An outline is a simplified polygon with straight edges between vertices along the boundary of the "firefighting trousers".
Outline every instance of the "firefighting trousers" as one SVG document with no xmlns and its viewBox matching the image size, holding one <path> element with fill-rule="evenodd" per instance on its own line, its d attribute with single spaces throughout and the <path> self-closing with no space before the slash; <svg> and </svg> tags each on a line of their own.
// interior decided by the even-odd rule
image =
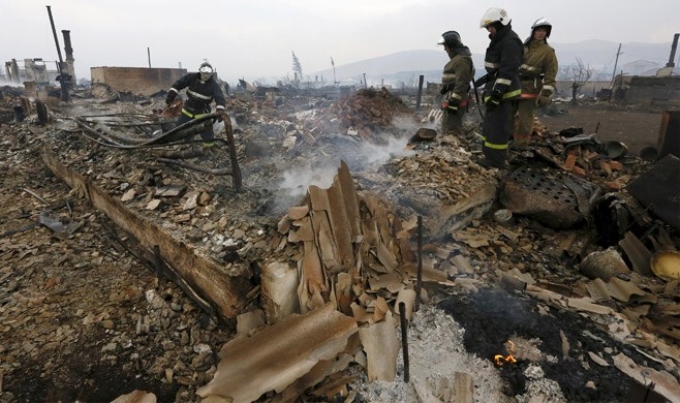
<svg viewBox="0 0 680 403">
<path fill-rule="evenodd" d="M 518 144 L 528 144 L 532 136 L 535 112 L 537 108 L 535 98 L 530 98 L 528 99 L 521 99 L 518 101 L 517 122 L 517 126 L 514 133 L 514 141 Z"/>
<path fill-rule="evenodd" d="M 464 111 L 462 108 L 455 112 L 455 113 L 444 109 L 441 122 L 442 130 L 443 135 L 463 136 L 463 119 Z"/>
<path fill-rule="evenodd" d="M 214 141 L 214 133 L 211 125 L 206 131 L 200 133 L 201 138 L 205 142 L 210 142 Z M 187 114 L 182 113 L 178 119 L 176 123 L 176 127 L 177 127 L 192 120 L 193 120 L 193 118 L 186 115 Z"/>
<path fill-rule="evenodd" d="M 513 123 L 517 108 L 517 101 L 502 101 L 500 104 L 491 110 L 487 110 L 482 133 L 484 142 L 483 145 L 483 154 L 489 160 L 500 165 L 504 164 L 509 141 L 513 133 Z"/>
</svg>

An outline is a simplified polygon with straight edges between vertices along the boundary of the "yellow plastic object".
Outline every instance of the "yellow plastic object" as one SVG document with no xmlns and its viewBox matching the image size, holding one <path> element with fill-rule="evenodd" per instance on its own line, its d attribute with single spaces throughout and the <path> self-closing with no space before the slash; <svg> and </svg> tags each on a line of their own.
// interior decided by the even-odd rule
<svg viewBox="0 0 680 403">
<path fill-rule="evenodd" d="M 651 268 L 655 275 L 666 281 L 680 280 L 680 252 L 674 251 L 664 251 L 662 252 L 658 252 L 653 255 L 650 262 Z"/>
</svg>

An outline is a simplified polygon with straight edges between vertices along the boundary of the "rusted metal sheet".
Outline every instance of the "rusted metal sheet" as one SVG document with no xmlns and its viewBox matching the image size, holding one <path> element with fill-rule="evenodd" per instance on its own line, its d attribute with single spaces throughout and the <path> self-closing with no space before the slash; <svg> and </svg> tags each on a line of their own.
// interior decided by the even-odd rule
<svg viewBox="0 0 680 403">
<path fill-rule="evenodd" d="M 551 228 L 564 229 L 572 227 L 585 219 L 588 213 L 589 207 L 588 199 L 593 192 L 586 183 L 572 176 L 549 177 L 539 171 L 535 171 L 528 167 L 522 167 L 511 174 L 505 182 L 501 192 L 500 201 L 505 207 L 513 213 L 528 216 Z"/>
</svg>

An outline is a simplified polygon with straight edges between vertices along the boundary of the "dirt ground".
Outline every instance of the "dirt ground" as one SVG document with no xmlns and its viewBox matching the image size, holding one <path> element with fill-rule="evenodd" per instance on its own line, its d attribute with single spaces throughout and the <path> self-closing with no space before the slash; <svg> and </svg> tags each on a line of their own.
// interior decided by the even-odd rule
<svg viewBox="0 0 680 403">
<path fill-rule="evenodd" d="M 53 128 L 11 123 L 0 125 L 0 274 L 0 402 L 109 402 L 122 394 L 138 389 L 154 393 L 160 402 L 196 402 L 195 390 L 214 376 L 219 348 L 234 335 L 234 330 L 208 316 L 174 283 L 155 277 L 151 262 L 140 257 L 135 244 L 103 215 L 52 174 L 41 161 L 39 138 L 64 122 L 56 118 Z M 598 131 L 603 141 L 615 140 L 624 142 L 633 154 L 644 146 L 655 145 L 661 119 L 660 111 L 636 111 L 618 107 L 586 105 L 574 106 L 561 104 L 557 107 L 567 113 L 556 116 L 542 116 L 539 120 L 554 132 L 570 127 L 583 127 L 585 133 Z M 552 231 L 528 226 L 526 231 L 538 241 L 553 242 Z M 66 231 L 56 232 L 38 221 L 66 224 Z M 275 166 L 253 164 L 249 173 L 255 176 L 255 170 L 274 170 Z M 85 160 L 93 166 L 99 161 L 93 151 Z M 356 402 L 385 400 L 356 396 Z M 485 280 L 495 272 L 489 268 L 482 274 Z M 554 278 L 566 278 L 561 272 L 549 273 Z M 362 178 L 366 182 L 376 173 L 371 171 Z M 269 228 L 276 228 L 277 218 L 272 218 Z M 487 372 L 498 372 L 485 362 Z M 422 334 L 430 334 L 431 330 L 423 325 Z M 244 215 L 240 221 L 256 220 Z M 254 204 L 263 202 L 251 195 Z M 384 392 L 395 386 L 386 384 Z"/>
<path fill-rule="evenodd" d="M 572 105 L 568 103 L 557 103 L 555 107 L 565 113 L 554 116 L 540 116 L 539 119 L 552 131 L 558 132 L 563 129 L 571 127 L 581 127 L 586 134 L 597 132 L 602 141 L 616 141 L 623 142 L 627 147 L 630 155 L 637 155 L 640 149 L 649 146 L 656 147 L 662 119 L 662 110 L 643 110 L 630 107 L 605 104 L 584 103 L 579 105 Z"/>
</svg>

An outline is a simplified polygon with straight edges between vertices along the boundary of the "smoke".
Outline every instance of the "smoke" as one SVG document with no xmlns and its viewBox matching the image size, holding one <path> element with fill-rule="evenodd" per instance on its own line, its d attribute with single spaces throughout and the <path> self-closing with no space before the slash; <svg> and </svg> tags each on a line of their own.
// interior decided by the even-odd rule
<svg viewBox="0 0 680 403">
<path fill-rule="evenodd" d="M 406 147 L 407 140 L 403 138 L 398 139 L 396 138 L 390 138 L 385 146 L 380 146 L 372 144 L 366 144 L 361 150 L 360 157 L 358 160 L 362 162 L 361 166 L 355 168 L 367 168 L 373 165 L 382 163 L 393 157 L 399 157 L 413 154 L 413 151 L 407 150 Z"/>
<path fill-rule="evenodd" d="M 304 166 L 288 169 L 282 173 L 282 179 L 273 208 L 276 211 L 284 211 L 290 207 L 299 205 L 307 193 L 309 186 L 316 186 L 323 189 L 327 189 L 331 187 L 339 169 L 341 161 L 345 161 L 348 165 L 351 174 L 356 173 L 375 170 L 375 167 L 381 165 L 391 158 L 408 155 L 414 152 L 405 148 L 407 139 L 391 136 L 385 145 L 377 145 L 365 142 L 352 143 L 354 147 L 348 147 L 348 140 L 338 140 L 335 154 L 326 156 L 322 161 L 315 162 L 307 161 Z"/>
<path fill-rule="evenodd" d="M 304 198 L 310 186 L 317 186 L 324 189 L 328 188 L 332 185 L 334 178 L 337 173 L 337 167 L 326 166 L 314 167 L 308 162 L 305 166 L 290 169 L 282 173 L 283 178 L 279 186 L 272 208 L 275 213 L 283 213 L 290 207 L 300 205 Z"/>
<path fill-rule="evenodd" d="M 6 79 L 0 79 L 0 86 L 5 86 L 17 88 L 22 88 L 24 87 L 23 83 L 19 83 L 5 80 Z"/>
</svg>

